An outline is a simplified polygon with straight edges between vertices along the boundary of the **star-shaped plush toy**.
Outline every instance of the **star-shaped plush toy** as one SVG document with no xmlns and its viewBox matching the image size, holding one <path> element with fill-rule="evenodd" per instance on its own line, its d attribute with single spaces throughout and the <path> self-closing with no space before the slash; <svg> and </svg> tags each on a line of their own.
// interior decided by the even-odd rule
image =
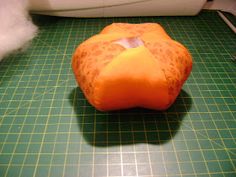
<svg viewBox="0 0 236 177">
<path fill-rule="evenodd" d="M 98 34 L 90 38 L 78 46 L 73 56 L 72 63 L 72 67 L 77 81 L 85 96 L 92 105 L 99 110 L 105 111 L 138 107 L 160 110 L 164 110 L 171 106 L 180 92 L 181 88 L 191 72 L 192 66 L 192 57 L 186 48 L 178 42 L 170 38 L 161 26 L 155 23 L 134 24 L 120 23 L 115 23 L 106 27 Z"/>
</svg>

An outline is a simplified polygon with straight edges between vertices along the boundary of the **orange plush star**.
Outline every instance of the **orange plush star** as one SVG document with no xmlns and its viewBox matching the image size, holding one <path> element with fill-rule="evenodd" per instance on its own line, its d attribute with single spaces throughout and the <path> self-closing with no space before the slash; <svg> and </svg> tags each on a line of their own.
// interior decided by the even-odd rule
<svg viewBox="0 0 236 177">
<path fill-rule="evenodd" d="M 190 74 L 192 67 L 192 57 L 186 48 L 181 44 L 176 41 L 171 39 L 160 25 L 153 23 L 137 24 L 115 23 L 106 27 L 97 35 L 90 38 L 78 46 L 73 56 L 72 62 L 72 66 L 77 82 L 88 100 L 93 106 L 99 110 L 105 111 L 130 108 L 135 107 L 141 107 L 159 110 L 165 110 L 174 102 L 180 91 L 182 86 Z"/>
</svg>

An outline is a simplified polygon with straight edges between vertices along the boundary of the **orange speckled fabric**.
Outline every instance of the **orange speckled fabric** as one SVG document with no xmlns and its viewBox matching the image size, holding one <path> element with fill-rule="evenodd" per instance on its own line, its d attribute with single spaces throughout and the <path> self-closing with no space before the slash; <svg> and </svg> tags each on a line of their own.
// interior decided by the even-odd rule
<svg viewBox="0 0 236 177">
<path fill-rule="evenodd" d="M 106 27 L 97 35 L 90 38 L 78 46 L 73 56 L 72 65 L 76 80 L 89 102 L 97 109 L 103 111 L 132 108 L 133 107 L 141 107 L 159 110 L 164 110 L 171 106 L 180 92 L 181 88 L 188 77 L 192 69 L 192 57 L 186 48 L 181 44 L 176 41 L 172 40 L 160 25 L 155 23 L 135 24 L 119 23 L 115 23 Z M 121 42 L 116 43 L 122 39 L 132 39 L 127 42 L 138 40 L 143 44 L 138 46 L 131 44 L 136 47 L 127 48 Z"/>
</svg>

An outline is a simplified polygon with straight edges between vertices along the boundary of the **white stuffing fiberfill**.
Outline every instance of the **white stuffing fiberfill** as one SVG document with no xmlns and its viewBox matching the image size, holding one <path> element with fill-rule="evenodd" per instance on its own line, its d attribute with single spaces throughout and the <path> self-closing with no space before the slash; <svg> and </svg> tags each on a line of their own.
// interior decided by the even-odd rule
<svg viewBox="0 0 236 177">
<path fill-rule="evenodd" d="M 37 32 L 37 28 L 32 22 L 28 12 L 28 0 L 0 0 L 0 61 L 6 56 L 11 53 L 21 49 L 25 47 L 28 43 L 31 40 L 36 36 Z"/>
</svg>

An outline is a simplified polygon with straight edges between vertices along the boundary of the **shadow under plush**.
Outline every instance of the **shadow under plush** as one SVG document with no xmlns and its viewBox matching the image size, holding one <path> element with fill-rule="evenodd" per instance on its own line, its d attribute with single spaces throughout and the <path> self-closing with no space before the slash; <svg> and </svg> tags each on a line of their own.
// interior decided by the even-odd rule
<svg viewBox="0 0 236 177">
<path fill-rule="evenodd" d="M 139 108 L 116 111 L 106 112 L 99 112 L 89 105 L 89 104 L 83 97 L 79 88 L 74 88 L 69 97 L 70 102 L 73 106 L 77 116 L 78 125 L 81 131 L 86 142 L 91 145 L 101 147 L 135 144 L 139 143 L 162 144 L 169 142 L 176 135 L 180 127 L 185 115 L 191 107 L 192 103 L 191 97 L 183 89 L 174 104 L 167 110 L 162 112 L 153 110 Z"/>
</svg>

